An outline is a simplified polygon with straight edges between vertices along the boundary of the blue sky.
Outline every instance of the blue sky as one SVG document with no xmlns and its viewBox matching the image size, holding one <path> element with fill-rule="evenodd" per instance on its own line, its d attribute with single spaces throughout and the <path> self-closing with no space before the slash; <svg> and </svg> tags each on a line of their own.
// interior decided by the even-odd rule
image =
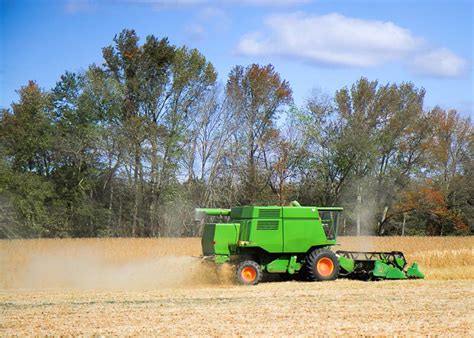
<svg viewBox="0 0 474 338">
<path fill-rule="evenodd" d="M 167 36 L 172 44 L 198 48 L 215 66 L 223 83 L 232 67 L 237 64 L 272 63 L 276 69 L 292 86 L 296 103 L 301 105 L 314 87 L 331 95 L 339 88 L 350 85 L 362 76 L 377 80 L 381 83 L 410 81 L 427 90 L 425 102 L 427 108 L 437 105 L 458 110 L 462 115 L 474 117 L 474 76 L 473 57 L 474 53 L 473 28 L 474 6 L 471 0 L 409 0 L 405 1 L 379 0 L 350 0 L 340 1 L 318 0 L 86 0 L 55 1 L 0 0 L 0 107 L 7 107 L 17 99 L 16 90 L 31 80 L 35 80 L 42 88 L 51 89 L 64 71 L 78 71 L 93 63 L 102 64 L 101 48 L 112 43 L 113 36 L 125 28 L 134 28 L 143 41 L 149 33 L 161 38 Z"/>
</svg>

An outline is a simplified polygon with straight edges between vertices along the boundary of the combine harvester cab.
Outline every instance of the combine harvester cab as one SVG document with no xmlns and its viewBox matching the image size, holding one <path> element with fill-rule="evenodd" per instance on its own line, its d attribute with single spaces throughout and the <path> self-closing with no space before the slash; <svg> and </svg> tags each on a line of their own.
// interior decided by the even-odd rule
<svg viewBox="0 0 474 338">
<path fill-rule="evenodd" d="M 418 269 L 416 263 L 407 269 L 404 255 L 400 252 L 375 252 L 331 251 L 330 247 L 335 246 L 340 213 L 344 209 L 336 207 L 312 207 L 302 206 L 295 201 L 289 206 L 244 206 L 228 209 L 200 208 L 196 210 L 196 221 L 200 222 L 204 215 L 218 217 L 226 222 L 205 223 L 202 236 L 203 259 L 218 264 L 229 263 L 235 266 L 237 282 L 247 285 L 257 284 L 265 274 L 278 274 L 286 276 L 297 276 L 301 279 L 315 281 L 334 280 L 339 277 L 367 280 L 390 279 L 423 278 L 423 274 Z"/>
</svg>

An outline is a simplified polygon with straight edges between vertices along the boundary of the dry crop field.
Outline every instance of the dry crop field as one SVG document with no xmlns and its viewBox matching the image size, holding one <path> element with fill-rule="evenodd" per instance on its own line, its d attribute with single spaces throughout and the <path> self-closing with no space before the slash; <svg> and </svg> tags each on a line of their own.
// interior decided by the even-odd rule
<svg viewBox="0 0 474 338">
<path fill-rule="evenodd" d="M 431 334 L 474 335 L 474 237 L 341 237 L 337 249 L 356 250 L 402 250 L 410 263 L 416 261 L 428 278 L 421 280 L 369 282 L 343 280 L 319 283 L 299 282 L 270 282 L 248 287 L 233 284 L 230 269 L 226 269 L 217 277 L 214 270 L 192 257 L 200 255 L 200 240 L 196 238 L 182 239 L 94 239 L 22 240 L 0 241 L 0 335 L 66 334 L 77 335 L 141 334 L 178 335 L 275 335 L 313 335 L 317 334 L 342 335 L 366 334 L 375 335 L 422 335 Z"/>
</svg>

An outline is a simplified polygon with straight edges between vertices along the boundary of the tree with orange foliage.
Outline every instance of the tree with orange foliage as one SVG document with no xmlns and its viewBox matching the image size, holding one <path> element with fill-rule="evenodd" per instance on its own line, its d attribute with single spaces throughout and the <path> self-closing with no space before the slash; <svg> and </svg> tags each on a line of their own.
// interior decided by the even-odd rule
<svg viewBox="0 0 474 338">
<path fill-rule="evenodd" d="M 428 115 L 432 130 L 430 141 L 425 148 L 426 162 L 423 174 L 425 178 L 413 183 L 411 189 L 401 192 L 400 200 L 396 207 L 392 216 L 396 216 L 402 213 L 407 213 L 413 216 L 413 220 L 425 226 L 425 232 L 431 235 L 443 235 L 448 233 L 467 234 L 473 229 L 472 221 L 474 213 L 473 203 L 474 199 L 473 162 L 474 135 L 472 123 L 469 118 L 463 118 L 454 110 L 446 111 L 436 106 Z"/>
<path fill-rule="evenodd" d="M 462 212 L 456 208 L 450 208 L 447 197 L 431 180 L 427 180 L 424 185 L 416 186 L 416 189 L 404 192 L 401 203 L 397 207 L 400 213 L 409 213 L 417 220 L 424 223 L 425 231 L 428 235 L 442 235 L 449 233 L 455 232 L 459 234 L 467 234 L 469 231 L 469 227 L 463 220 Z"/>
</svg>

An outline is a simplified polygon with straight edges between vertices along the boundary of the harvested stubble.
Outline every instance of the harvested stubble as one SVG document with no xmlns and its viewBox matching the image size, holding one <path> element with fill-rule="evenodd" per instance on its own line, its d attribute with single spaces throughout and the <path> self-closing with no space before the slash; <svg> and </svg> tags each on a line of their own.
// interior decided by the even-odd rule
<svg viewBox="0 0 474 338">
<path fill-rule="evenodd" d="M 401 281 L 367 282 L 339 280 L 334 282 L 318 283 L 285 282 L 275 283 L 265 283 L 252 287 L 236 286 L 156 290 L 127 292 L 88 291 L 84 292 L 63 291 L 47 292 L 0 292 L 0 335 L 144 335 L 187 336 L 205 335 L 210 336 L 237 335 L 242 336 L 333 335 L 443 335 L 472 336 L 474 332 L 472 327 L 473 299 L 472 281 Z"/>
</svg>

